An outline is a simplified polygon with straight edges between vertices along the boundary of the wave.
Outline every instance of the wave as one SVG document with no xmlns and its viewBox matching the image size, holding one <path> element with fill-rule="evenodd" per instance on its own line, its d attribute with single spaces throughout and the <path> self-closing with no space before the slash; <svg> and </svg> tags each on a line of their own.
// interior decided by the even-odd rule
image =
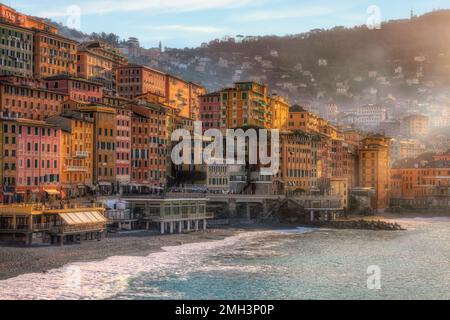
<svg viewBox="0 0 450 320">
<path fill-rule="evenodd" d="M 155 278 L 162 279 L 175 274 L 179 276 L 185 275 L 191 270 L 198 270 L 202 265 L 202 260 L 209 252 L 220 252 L 221 248 L 232 246 L 246 240 L 266 234 L 266 232 L 249 232 L 226 238 L 224 240 L 186 244 L 179 246 L 163 247 L 161 252 L 152 253 L 145 257 L 127 256 L 114 256 L 101 261 L 82 262 L 68 264 L 61 268 L 51 270 L 44 273 L 31 273 L 0 281 L 0 299 L 7 300 L 31 300 L 38 299 L 45 300 L 66 299 L 70 300 L 81 299 L 106 299 L 124 291 L 128 288 L 130 279 L 144 273 L 153 274 Z"/>
</svg>

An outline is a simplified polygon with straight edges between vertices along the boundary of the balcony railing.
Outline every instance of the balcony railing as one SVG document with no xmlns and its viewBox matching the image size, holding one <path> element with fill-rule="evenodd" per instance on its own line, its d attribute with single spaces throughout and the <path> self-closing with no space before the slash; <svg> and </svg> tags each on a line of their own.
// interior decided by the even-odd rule
<svg viewBox="0 0 450 320">
<path fill-rule="evenodd" d="M 84 166 L 66 166 L 65 171 L 68 172 L 87 172 L 88 170 L 88 168 Z"/>
<path fill-rule="evenodd" d="M 87 151 L 76 151 L 75 153 L 75 157 L 78 158 L 87 158 L 89 155 Z"/>
</svg>

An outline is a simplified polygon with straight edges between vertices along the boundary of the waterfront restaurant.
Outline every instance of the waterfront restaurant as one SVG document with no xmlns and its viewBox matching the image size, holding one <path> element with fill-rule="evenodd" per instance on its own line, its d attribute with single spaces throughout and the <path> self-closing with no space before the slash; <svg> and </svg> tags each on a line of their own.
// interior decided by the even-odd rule
<svg viewBox="0 0 450 320">
<path fill-rule="evenodd" d="M 139 220 L 144 224 L 146 229 L 153 227 L 157 227 L 161 234 L 178 232 L 180 233 L 194 231 L 201 229 L 205 230 L 207 227 L 207 220 L 213 218 L 213 214 L 206 212 L 206 207 L 207 199 L 203 198 L 186 199 L 182 198 L 168 198 L 164 199 L 150 198 L 137 198 L 124 198 L 124 200 L 130 203 L 131 210 L 140 218 Z"/>
<path fill-rule="evenodd" d="M 105 208 L 95 205 L 90 206 L 92 207 L 64 206 L 24 205 L 6 205 L 0 207 L 0 241 L 4 241 L 25 242 L 26 244 L 41 243 L 47 243 L 63 245 L 65 243 L 81 242 L 83 240 L 102 240 L 106 229 L 107 220 L 104 214 Z"/>
</svg>

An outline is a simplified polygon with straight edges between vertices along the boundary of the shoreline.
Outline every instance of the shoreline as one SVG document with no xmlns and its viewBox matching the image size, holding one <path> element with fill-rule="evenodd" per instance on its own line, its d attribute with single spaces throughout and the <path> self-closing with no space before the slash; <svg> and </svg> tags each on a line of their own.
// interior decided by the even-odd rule
<svg viewBox="0 0 450 320">
<path fill-rule="evenodd" d="M 70 263 L 100 261 L 115 256 L 146 256 L 153 253 L 164 251 L 163 247 L 171 247 L 186 244 L 220 241 L 243 233 L 263 231 L 274 231 L 278 229 L 299 227 L 301 225 L 286 223 L 277 224 L 255 224 L 232 226 L 183 234 L 161 235 L 157 232 L 140 230 L 109 235 L 102 241 L 86 241 L 81 244 L 67 245 L 62 247 L 47 245 L 31 245 L 33 246 L 0 244 L 0 281 L 16 277 L 23 274 L 32 273 L 45 273 L 50 270 L 60 268 Z M 418 214 L 414 213 L 404 214 L 389 214 L 373 216 L 351 216 L 344 220 L 350 221 L 360 219 L 371 220 L 394 221 L 398 219 L 429 218 L 450 217 L 449 215 L 433 214 Z M 322 229 L 321 227 L 310 225 L 302 225 L 308 227 Z"/>
<path fill-rule="evenodd" d="M 247 232 L 260 231 L 265 229 L 253 228 L 251 229 L 230 227 L 222 229 L 213 229 L 185 234 L 159 235 L 154 232 L 142 231 L 126 232 L 107 236 L 103 241 L 86 241 L 81 244 L 67 245 L 62 247 L 47 245 L 35 245 L 31 246 L 19 245 L 8 245 L 0 244 L 0 281 L 5 280 L 29 273 L 45 273 L 51 270 L 61 268 L 70 263 L 101 261 L 114 256 L 147 256 L 151 254 L 164 251 L 163 247 L 172 247 L 187 244 L 218 241 Z"/>
</svg>

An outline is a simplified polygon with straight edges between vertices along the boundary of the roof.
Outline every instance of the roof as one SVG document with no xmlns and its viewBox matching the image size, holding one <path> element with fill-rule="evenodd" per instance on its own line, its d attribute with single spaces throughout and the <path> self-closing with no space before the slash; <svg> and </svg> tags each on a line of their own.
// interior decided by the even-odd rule
<svg viewBox="0 0 450 320">
<path fill-rule="evenodd" d="M 296 105 L 291 106 L 289 110 L 289 112 L 306 112 L 307 110 L 303 107 L 299 105 L 296 104 Z"/>
<path fill-rule="evenodd" d="M 62 75 L 57 75 L 45 78 L 44 80 L 47 81 L 63 80 L 76 81 L 87 83 L 99 86 L 103 86 L 103 84 L 85 79 L 81 78 L 75 77 L 68 75 L 60 74 Z"/>
</svg>

